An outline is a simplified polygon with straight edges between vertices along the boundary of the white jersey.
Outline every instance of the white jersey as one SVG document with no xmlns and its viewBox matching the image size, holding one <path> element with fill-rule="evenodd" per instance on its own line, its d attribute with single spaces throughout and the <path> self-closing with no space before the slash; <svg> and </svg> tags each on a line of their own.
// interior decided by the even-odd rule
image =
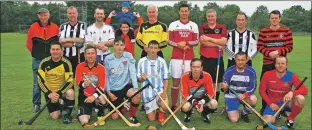
<svg viewBox="0 0 312 130">
<path fill-rule="evenodd" d="M 150 60 L 146 57 L 141 58 L 138 63 L 137 72 L 137 77 L 141 77 L 142 73 L 145 73 L 147 77 L 151 82 L 155 88 L 154 89 L 150 86 L 146 88 L 142 91 L 142 101 L 145 102 L 150 102 L 156 95 L 155 91 L 153 90 L 157 90 L 158 93 L 162 93 L 164 88 L 164 80 L 168 80 L 170 75 L 169 72 L 166 62 L 164 59 L 158 56 L 156 60 Z M 142 87 L 146 85 L 149 82 L 145 81 L 142 83 Z"/>
<path fill-rule="evenodd" d="M 111 40 L 114 40 L 115 38 L 114 30 L 112 26 L 107 24 L 104 24 L 102 28 L 98 28 L 94 25 L 96 24 L 94 23 L 87 28 L 87 33 L 86 38 L 85 40 L 87 44 L 90 43 L 99 44 L 97 43 L 109 41 Z M 111 52 L 110 49 L 104 52 L 98 49 L 97 50 L 97 55 L 105 55 L 110 53 Z"/>
</svg>

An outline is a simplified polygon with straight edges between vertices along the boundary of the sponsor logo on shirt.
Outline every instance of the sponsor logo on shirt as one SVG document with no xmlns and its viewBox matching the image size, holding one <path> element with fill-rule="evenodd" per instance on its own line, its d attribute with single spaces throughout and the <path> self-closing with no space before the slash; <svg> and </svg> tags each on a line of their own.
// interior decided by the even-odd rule
<svg viewBox="0 0 312 130">
<path fill-rule="evenodd" d="M 128 68 L 111 68 L 110 71 L 112 74 L 116 74 L 127 73 L 128 72 Z"/>
<path fill-rule="evenodd" d="M 271 83 L 276 83 L 276 81 L 268 81 Z"/>
<path fill-rule="evenodd" d="M 190 33 L 191 32 L 185 31 L 180 31 L 179 33 L 181 37 L 188 37 Z"/>
<path fill-rule="evenodd" d="M 267 43 L 267 45 L 265 46 L 270 47 L 279 47 L 284 46 L 283 42 L 276 42 L 272 43 Z"/>
</svg>

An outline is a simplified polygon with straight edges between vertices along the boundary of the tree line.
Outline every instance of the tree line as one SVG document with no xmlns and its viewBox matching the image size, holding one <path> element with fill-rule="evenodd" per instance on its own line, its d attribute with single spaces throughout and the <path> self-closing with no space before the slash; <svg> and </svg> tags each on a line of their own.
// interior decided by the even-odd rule
<svg viewBox="0 0 312 130">
<path fill-rule="evenodd" d="M 60 25 L 61 14 L 62 15 L 66 14 L 66 10 L 61 11 L 60 8 L 65 8 L 70 6 L 81 7 L 86 7 L 87 17 L 86 23 L 90 24 L 94 22 L 93 12 L 96 7 L 103 7 L 105 10 L 105 15 L 108 16 L 111 11 L 114 10 L 120 11 L 122 1 L 65 1 L 66 5 L 58 3 L 39 4 L 36 2 L 30 4 L 24 1 L 15 2 L 11 1 L 7 1 L 5 2 L 1 2 L 1 32 L 15 32 L 19 31 L 21 25 L 30 25 L 37 20 L 36 14 L 38 9 L 43 7 L 47 8 L 50 12 L 51 16 L 50 20 L 54 22 L 58 25 Z M 168 25 L 179 18 L 178 9 L 179 5 L 184 3 L 190 5 L 191 9 L 190 14 L 190 19 L 196 23 L 200 25 L 206 23 L 205 12 L 206 10 L 211 8 L 216 10 L 218 18 L 217 22 L 224 24 L 229 30 L 235 28 L 236 24 L 235 25 L 236 14 L 241 11 L 240 7 L 234 4 L 229 4 L 224 6 L 220 6 L 214 2 L 208 2 L 201 10 L 197 4 L 192 5 L 189 1 L 181 1 L 176 3 L 172 6 L 164 6 L 158 7 L 158 20 Z M 311 32 L 311 9 L 309 10 L 304 9 L 301 5 L 295 5 L 287 9 L 283 10 L 281 24 L 290 28 L 294 32 Z M 247 17 L 247 27 L 253 30 L 257 31 L 264 27 L 269 26 L 269 12 L 267 6 L 262 5 L 257 7 L 255 11 L 252 15 Z M 139 12 L 141 16 L 144 20 L 148 20 L 146 13 L 147 13 L 147 5 L 137 4 L 134 2 L 129 1 L 131 6 L 131 11 Z M 115 28 L 118 24 L 118 23 L 114 18 L 112 22 Z"/>
</svg>

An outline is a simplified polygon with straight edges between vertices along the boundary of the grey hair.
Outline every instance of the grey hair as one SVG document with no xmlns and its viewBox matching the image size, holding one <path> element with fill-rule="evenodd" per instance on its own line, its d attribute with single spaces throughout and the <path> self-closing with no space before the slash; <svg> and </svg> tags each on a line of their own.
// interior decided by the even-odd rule
<svg viewBox="0 0 312 130">
<path fill-rule="evenodd" d="M 157 14 L 158 12 L 158 7 L 156 5 L 152 4 L 148 6 L 147 9 L 147 13 L 148 11 L 148 9 L 152 7 L 155 7 L 156 9 Z"/>
<path fill-rule="evenodd" d="M 217 12 L 213 9 L 209 9 L 206 11 L 206 15 L 209 13 L 214 13 L 217 17 Z"/>
<path fill-rule="evenodd" d="M 68 9 L 75 9 L 78 14 L 78 11 L 76 7 L 72 6 L 71 6 L 67 8 L 67 13 L 68 11 Z"/>
</svg>

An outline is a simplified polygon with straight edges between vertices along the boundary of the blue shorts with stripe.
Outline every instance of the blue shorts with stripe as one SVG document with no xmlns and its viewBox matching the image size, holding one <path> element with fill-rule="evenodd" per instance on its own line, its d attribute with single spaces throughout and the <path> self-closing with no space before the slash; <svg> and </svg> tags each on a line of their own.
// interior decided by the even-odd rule
<svg viewBox="0 0 312 130">
<path fill-rule="evenodd" d="M 276 112 L 271 109 L 269 105 L 266 105 L 265 109 L 264 110 L 263 115 L 272 115 L 273 116 Z M 285 107 L 280 111 L 290 111 L 290 103 L 286 104 Z M 280 108 L 282 105 L 283 105 L 284 101 L 283 100 L 276 103 Z"/>
<path fill-rule="evenodd" d="M 241 100 L 240 102 L 238 98 L 225 98 L 226 110 L 227 112 L 231 111 L 235 111 L 239 110 L 239 105 L 242 104 Z"/>
</svg>

